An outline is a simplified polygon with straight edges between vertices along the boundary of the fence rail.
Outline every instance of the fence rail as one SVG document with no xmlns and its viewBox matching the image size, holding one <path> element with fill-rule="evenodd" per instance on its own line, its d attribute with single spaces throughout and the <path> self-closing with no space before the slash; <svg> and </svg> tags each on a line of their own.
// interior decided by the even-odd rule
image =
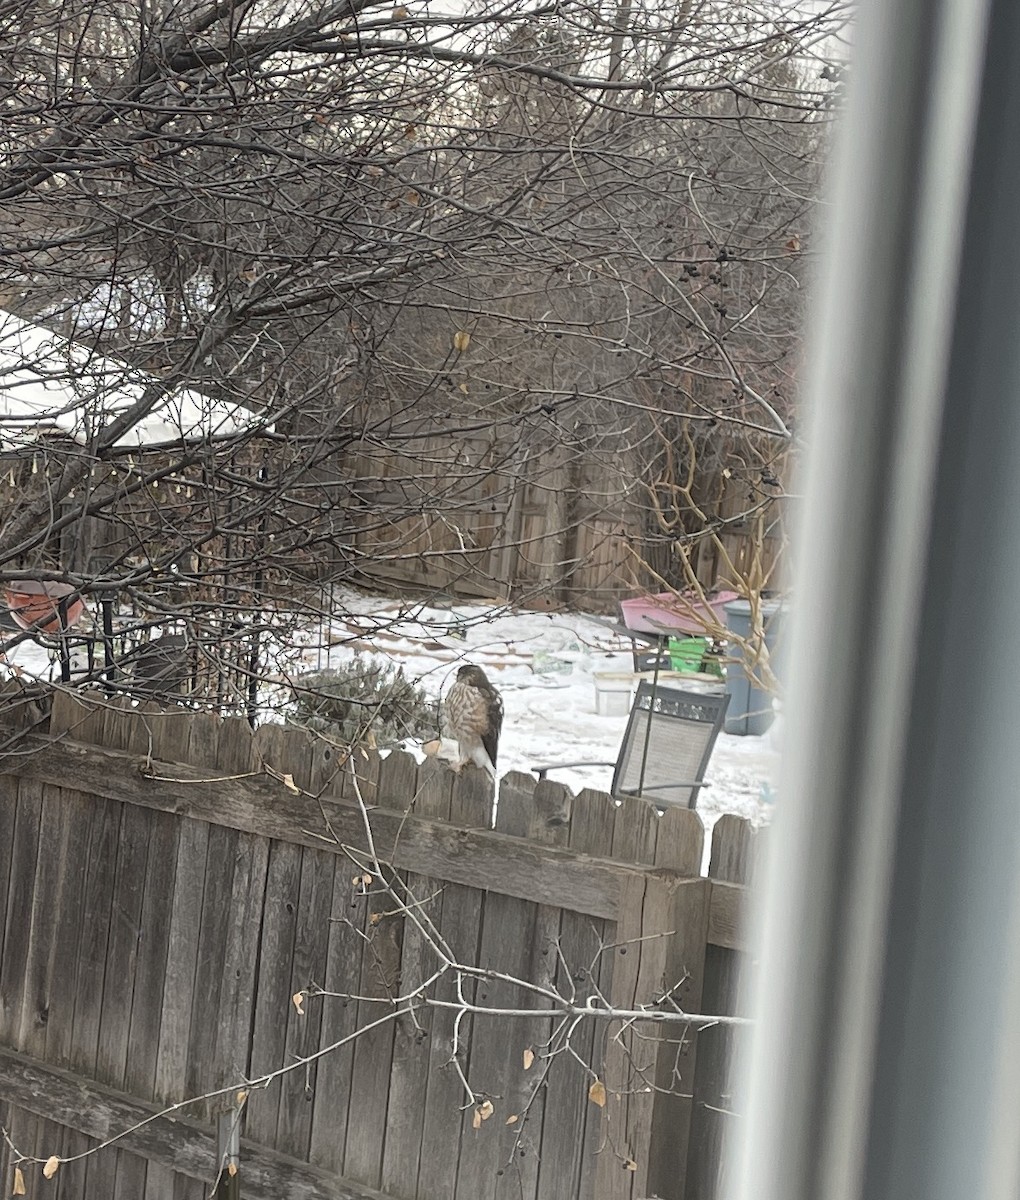
<svg viewBox="0 0 1020 1200">
<path fill-rule="evenodd" d="M 700 877 L 704 830 L 697 813 L 653 809 L 513 773 L 503 779 L 494 819 L 488 777 L 397 753 L 352 755 L 300 731 L 189 712 L 102 702 L 59 690 L 43 704 L 7 693 L 0 716 L 0 1118 L 9 1135 L 0 1162 L 8 1188 L 20 1155 L 63 1160 L 50 1184 L 35 1163 L 20 1163 L 30 1195 L 194 1200 L 209 1193 L 217 1174 L 215 1118 L 232 1109 L 242 1124 L 241 1195 L 397 1200 L 570 1200 L 700 1200 L 715 1196 L 733 1030 L 583 1014 L 584 1006 L 631 1013 L 672 999 L 683 1013 L 733 1012 L 743 897 L 757 841 L 746 823 L 723 817 L 714 830 L 711 875 Z M 114 1145 L 82 1158 L 75 1156 L 129 1129 Z"/>
</svg>

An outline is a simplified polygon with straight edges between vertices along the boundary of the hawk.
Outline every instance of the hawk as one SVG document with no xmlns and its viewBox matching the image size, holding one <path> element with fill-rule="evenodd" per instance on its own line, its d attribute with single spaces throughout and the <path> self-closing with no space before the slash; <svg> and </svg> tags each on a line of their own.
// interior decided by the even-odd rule
<svg viewBox="0 0 1020 1200">
<path fill-rule="evenodd" d="M 498 743 L 503 717 L 503 701 L 480 667 L 468 665 L 460 668 L 443 704 L 443 715 L 446 735 L 458 742 L 459 753 L 458 770 L 470 762 L 488 771 L 494 780 Z"/>
</svg>

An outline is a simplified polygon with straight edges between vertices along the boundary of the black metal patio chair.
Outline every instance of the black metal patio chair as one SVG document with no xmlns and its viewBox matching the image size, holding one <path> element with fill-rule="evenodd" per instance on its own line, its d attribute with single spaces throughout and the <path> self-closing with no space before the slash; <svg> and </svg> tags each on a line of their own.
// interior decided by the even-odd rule
<svg viewBox="0 0 1020 1200">
<path fill-rule="evenodd" d="M 610 792 L 615 798 L 640 797 L 659 807 L 695 807 L 699 790 L 707 784 L 704 776 L 729 703 L 729 694 L 693 692 L 643 681 L 638 686 L 617 762 L 565 762 L 535 766 L 531 769 L 542 779 L 552 770 L 583 766 L 616 766 Z"/>
</svg>

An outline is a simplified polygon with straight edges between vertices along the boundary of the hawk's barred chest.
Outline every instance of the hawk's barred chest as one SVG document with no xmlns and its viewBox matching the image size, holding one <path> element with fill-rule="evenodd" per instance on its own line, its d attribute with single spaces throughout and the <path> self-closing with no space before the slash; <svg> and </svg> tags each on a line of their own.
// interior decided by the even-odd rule
<svg viewBox="0 0 1020 1200">
<path fill-rule="evenodd" d="M 451 688 L 446 699 L 446 707 L 452 735 L 457 736 L 458 731 L 480 736 L 488 732 L 493 724 L 491 710 L 494 703 L 498 703 L 498 698 L 495 693 L 458 680 Z"/>
</svg>

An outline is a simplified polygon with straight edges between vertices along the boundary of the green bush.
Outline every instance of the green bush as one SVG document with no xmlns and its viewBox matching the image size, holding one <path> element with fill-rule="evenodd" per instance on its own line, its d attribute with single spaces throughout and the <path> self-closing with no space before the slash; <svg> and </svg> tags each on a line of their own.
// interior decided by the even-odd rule
<svg viewBox="0 0 1020 1200">
<path fill-rule="evenodd" d="M 369 744 L 381 748 L 393 747 L 409 738 L 425 740 L 438 735 L 438 702 L 429 698 L 420 685 L 407 679 L 401 667 L 379 663 L 357 656 L 341 668 L 316 671 L 300 677 L 293 685 L 294 699 L 288 718 L 290 723 L 326 734 L 348 745 Z"/>
</svg>

